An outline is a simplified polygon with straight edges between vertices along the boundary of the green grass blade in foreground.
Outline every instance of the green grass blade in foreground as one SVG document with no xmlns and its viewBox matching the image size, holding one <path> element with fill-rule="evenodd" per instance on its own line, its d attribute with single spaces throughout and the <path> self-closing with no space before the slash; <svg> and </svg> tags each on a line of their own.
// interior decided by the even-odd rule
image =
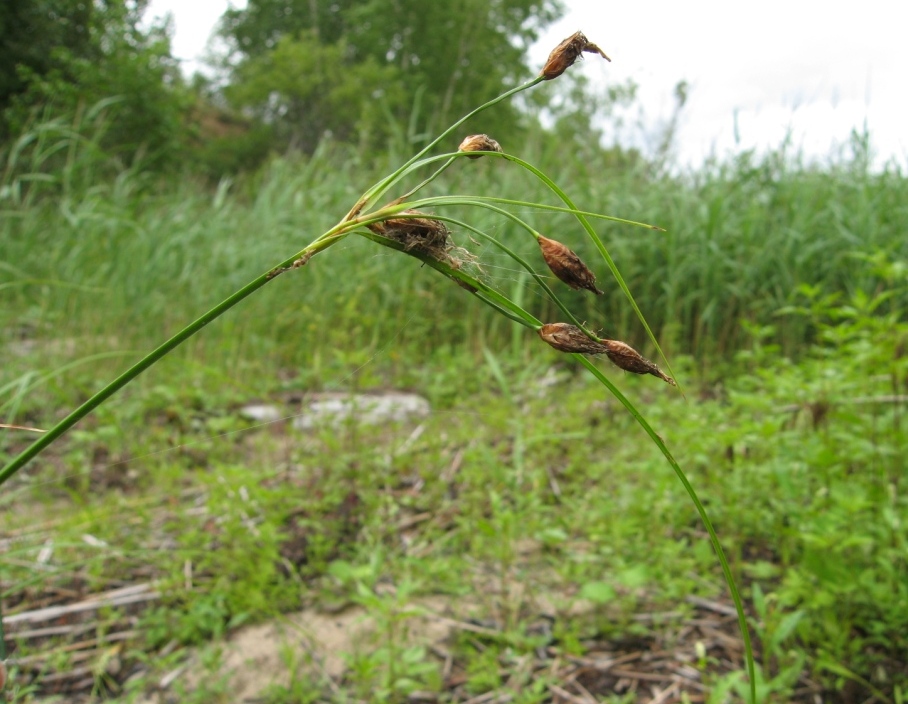
<svg viewBox="0 0 908 704">
<path fill-rule="evenodd" d="M 823 657 L 816 664 L 817 668 L 821 670 L 827 670 L 834 673 L 845 679 L 851 680 L 866 688 L 875 696 L 887 704 L 893 704 L 893 700 L 870 682 L 840 664 Z M 899 696 L 896 700 L 900 703 L 906 701 Z"/>
<path fill-rule="evenodd" d="M 428 198 L 412 203 L 409 207 L 426 207 L 442 203 L 454 205 L 480 201 L 508 205 L 512 205 L 544 211 L 569 213 L 576 216 L 580 215 L 597 219 L 644 228 L 664 233 L 664 229 L 656 225 L 598 213 L 571 208 L 526 201 L 487 196 L 465 195 L 447 195 L 432 198 Z"/>
<path fill-rule="evenodd" d="M 7 653 L 5 643 L 5 631 L 3 621 L 2 599 L 0 599 L 0 667 L 4 667 L 4 663 L 7 659 Z M 0 684 L 0 692 L 2 692 L 5 687 L 5 681 Z"/>
<path fill-rule="evenodd" d="M 94 293 L 104 292 L 104 288 L 80 285 L 53 279 L 25 279 L 11 282 L 0 283 L 0 291 L 16 287 L 33 286 L 47 286 L 73 290 L 81 292 Z"/>
<path fill-rule="evenodd" d="M 455 162 L 456 154 L 452 154 L 447 159 L 439 168 L 417 185 L 412 188 L 396 200 L 402 201 L 409 198 L 423 188 L 431 183 L 436 179 Z"/>
<path fill-rule="evenodd" d="M 512 199 L 474 195 L 446 195 L 427 198 L 409 203 L 406 208 L 419 208 L 445 204 L 453 205 L 464 204 L 464 200 L 471 201 L 481 200 L 486 202 L 532 208 L 538 210 L 569 213 L 576 216 L 581 215 L 587 217 L 664 232 L 664 228 L 648 223 L 587 211 L 583 211 L 573 207 L 564 207 Z M 475 157 L 475 154 L 463 152 L 451 152 L 427 158 L 411 165 L 400 176 L 438 161 L 447 160 L 445 164 L 416 187 L 410 190 L 403 198 L 412 195 L 448 168 L 454 159 Z M 484 152 L 483 156 L 497 157 L 512 161 L 519 162 L 518 158 L 505 153 L 491 152 Z"/>
<path fill-rule="evenodd" d="M 756 703 L 756 688 L 755 667 L 752 646 L 742 601 L 723 549 L 710 519 L 698 496 L 680 466 L 671 454 L 661 437 L 654 430 L 632 403 L 626 398 L 588 358 L 579 354 L 573 354 L 577 359 L 621 402 L 660 450 L 675 472 L 694 504 L 709 534 L 711 542 L 719 560 L 725 579 L 734 602 L 745 647 L 745 655 L 751 687 L 752 702 Z"/>
<path fill-rule="evenodd" d="M 0 396 L 12 391 L 11 398 L 0 404 L 0 414 L 16 405 L 27 392 L 31 391 L 36 387 L 53 379 L 79 366 L 100 360 L 132 355 L 137 353 L 130 351 L 112 351 L 99 353 L 75 360 L 42 375 L 33 372 L 29 372 L 21 377 L 6 384 L 0 388 Z"/>
</svg>

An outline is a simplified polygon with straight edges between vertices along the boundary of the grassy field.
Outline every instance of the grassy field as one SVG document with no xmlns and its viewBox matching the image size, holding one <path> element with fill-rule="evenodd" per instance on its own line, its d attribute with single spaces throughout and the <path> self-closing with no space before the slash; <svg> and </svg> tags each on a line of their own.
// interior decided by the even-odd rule
<svg viewBox="0 0 908 704">
<path fill-rule="evenodd" d="M 0 491 L 0 573 L 13 662 L 13 700 L 107 696 L 137 703 L 159 687 L 159 701 L 237 701 L 225 636 L 253 623 L 295 623 L 293 613 L 351 615 L 364 630 L 335 673 L 317 648 L 286 647 L 257 702 L 356 701 L 720 701 L 744 695 L 741 648 L 718 567 L 699 520 L 668 465 L 616 401 L 532 334 L 482 310 L 465 292 L 413 261 L 353 237 L 270 284 L 105 405 Z M 705 500 L 744 592 L 757 645 L 763 701 L 904 701 L 908 682 L 908 528 L 905 521 L 906 245 L 908 186 L 900 172 L 868 173 L 858 142 L 854 157 L 822 169 L 747 157 L 682 178 L 587 161 L 540 147 L 530 155 L 585 208 L 665 226 L 667 234 L 609 224 L 598 229 L 671 359 L 686 393 L 600 365 L 655 425 Z M 46 427 L 167 335 L 331 226 L 385 166 L 330 148 L 308 161 L 277 161 L 261 174 L 211 188 L 188 179 L 161 184 L 129 171 L 110 181 L 76 173 L 38 185 L 7 169 L 0 220 L 0 421 Z M 378 425 L 293 427 L 315 393 L 395 390 L 418 392 L 432 407 L 427 417 Z M 546 200 L 537 185 L 502 162 L 458 163 L 435 191 Z M 564 296 L 592 327 L 647 349 L 640 326 L 601 266 L 602 298 Z M 496 254 L 455 232 L 456 240 L 476 253 L 487 281 L 546 321 L 558 316 L 533 282 Z M 15 621 L 16 616 L 110 590 L 148 587 L 135 602 L 65 614 L 50 622 Z M 592 252 L 567 216 L 521 212 L 531 224 L 593 260 Z M 469 213 L 469 220 L 531 257 L 537 245 L 507 221 Z M 262 424 L 243 414 L 253 401 L 273 404 L 283 420 Z M 3 431 L 0 456 L 9 458 L 28 443 L 29 435 Z M 446 624 L 444 638 L 431 638 L 425 623 Z"/>
</svg>

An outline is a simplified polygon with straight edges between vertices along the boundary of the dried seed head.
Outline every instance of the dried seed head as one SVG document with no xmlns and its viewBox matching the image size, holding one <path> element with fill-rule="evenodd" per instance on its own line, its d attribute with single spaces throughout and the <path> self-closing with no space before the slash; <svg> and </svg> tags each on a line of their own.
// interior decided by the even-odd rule
<svg viewBox="0 0 908 704">
<path fill-rule="evenodd" d="M 676 381 L 662 372 L 657 365 L 644 358 L 635 350 L 623 342 L 605 339 L 593 340 L 578 327 L 565 323 L 544 324 L 538 331 L 539 336 L 552 347 L 564 352 L 587 354 L 606 354 L 611 362 L 623 370 L 638 374 L 652 374 L 675 387 Z"/>
<path fill-rule="evenodd" d="M 393 239 L 404 244 L 407 250 L 417 249 L 438 259 L 442 259 L 448 248 L 448 237 L 449 231 L 443 222 L 427 217 L 420 217 L 426 214 L 413 210 L 408 210 L 401 213 L 412 217 L 395 217 L 367 225 L 368 228 L 377 234 Z"/>
<path fill-rule="evenodd" d="M 603 292 L 595 286 L 596 278 L 594 274 L 572 250 L 560 242 L 539 236 L 537 240 L 547 265 L 556 277 L 573 289 L 585 289 L 602 296 Z"/>
<path fill-rule="evenodd" d="M 541 338 L 551 346 L 560 351 L 572 353 L 593 354 L 602 354 L 607 353 L 607 348 L 599 342 L 590 338 L 579 328 L 573 325 L 565 323 L 544 324 L 537 332 Z"/>
<path fill-rule="evenodd" d="M 601 340 L 607 355 L 611 362 L 623 370 L 638 374 L 652 374 L 673 386 L 677 385 L 674 379 L 664 373 L 657 365 L 642 357 L 639 353 L 624 342 L 609 340 Z"/>
<path fill-rule="evenodd" d="M 547 81 L 556 78 L 573 65 L 583 52 L 598 54 L 608 61 L 612 61 L 598 46 L 590 42 L 582 33 L 578 31 L 560 43 L 550 54 L 541 74 Z"/>
<path fill-rule="evenodd" d="M 402 211 L 401 215 L 408 215 L 412 217 L 394 217 L 367 225 L 368 229 L 375 233 L 403 244 L 406 251 L 414 251 L 445 263 L 456 269 L 468 264 L 473 264 L 476 259 L 470 252 L 453 244 L 449 238 L 450 232 L 443 222 L 429 217 L 424 217 L 426 214 L 413 210 Z"/>
<path fill-rule="evenodd" d="M 495 140 L 484 134 L 479 134 L 466 137 L 459 146 L 458 150 L 462 152 L 487 151 L 502 153 L 503 151 L 499 143 Z M 482 157 L 481 153 L 473 156 L 468 156 L 469 159 L 478 159 Z"/>
</svg>

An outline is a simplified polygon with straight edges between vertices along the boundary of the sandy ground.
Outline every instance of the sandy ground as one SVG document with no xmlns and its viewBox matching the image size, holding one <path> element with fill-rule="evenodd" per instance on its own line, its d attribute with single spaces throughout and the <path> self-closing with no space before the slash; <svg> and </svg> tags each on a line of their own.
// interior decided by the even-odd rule
<svg viewBox="0 0 908 704">
<path fill-rule="evenodd" d="M 227 677 L 229 691 L 236 701 L 256 700 L 271 685 L 289 685 L 291 675 L 286 655 L 289 649 L 300 666 L 315 674 L 336 678 L 341 677 L 346 665 L 344 655 L 356 653 L 361 647 L 371 647 L 375 623 L 360 607 L 352 607 L 338 613 L 329 614 L 310 609 L 286 615 L 272 622 L 239 629 L 224 644 L 219 672 L 213 674 L 199 665 L 199 654 L 192 655 L 185 665 L 163 676 L 157 692 L 142 700 L 139 704 L 170 704 L 173 700 L 173 690 L 179 681 L 184 689 L 195 690 L 204 678 Z M 405 623 L 407 645 L 432 645 L 446 640 L 459 622 L 440 615 L 446 606 L 445 599 L 428 597 L 413 604 L 428 615 L 408 618 Z"/>
</svg>

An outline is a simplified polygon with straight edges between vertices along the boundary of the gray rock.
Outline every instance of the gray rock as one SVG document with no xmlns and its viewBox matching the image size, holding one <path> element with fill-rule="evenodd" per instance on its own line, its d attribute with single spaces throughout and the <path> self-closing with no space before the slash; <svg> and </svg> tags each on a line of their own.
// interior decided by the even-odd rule
<svg viewBox="0 0 908 704">
<path fill-rule="evenodd" d="M 415 394 L 396 392 L 389 392 L 380 394 L 320 394 L 304 405 L 302 412 L 293 422 L 293 428 L 305 430 L 320 426 L 334 426 L 339 425 L 350 419 L 355 419 L 359 424 L 373 425 L 415 418 L 423 418 L 429 415 L 431 410 L 428 400 Z"/>
<path fill-rule="evenodd" d="M 251 404 L 241 408 L 239 412 L 241 416 L 245 419 L 264 423 L 276 421 L 291 414 L 282 411 L 282 409 L 276 406 L 264 404 Z"/>
</svg>

